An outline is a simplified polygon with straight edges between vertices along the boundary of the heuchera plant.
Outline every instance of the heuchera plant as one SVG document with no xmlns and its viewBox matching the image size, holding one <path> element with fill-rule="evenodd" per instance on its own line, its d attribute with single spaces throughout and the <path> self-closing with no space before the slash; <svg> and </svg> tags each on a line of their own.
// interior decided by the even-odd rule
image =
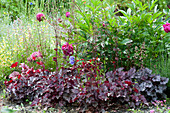
<svg viewBox="0 0 170 113">
<path fill-rule="evenodd" d="M 150 101 L 155 101 L 159 99 L 164 99 L 166 98 L 166 94 L 163 91 L 167 88 L 166 84 L 168 83 L 169 79 L 169 78 L 159 76 L 161 75 L 152 74 L 152 70 L 151 70 L 147 68 L 142 68 L 144 69 L 141 69 L 135 73 L 135 76 L 133 76 L 133 80 L 137 82 L 139 85 L 139 91 L 140 91 L 142 95 L 144 95 L 147 100 L 147 101 L 152 102 Z"/>
<path fill-rule="evenodd" d="M 10 74 L 9 78 L 12 80 L 8 81 L 5 81 L 6 89 L 8 96 L 9 99 L 13 102 L 19 103 L 23 103 L 26 102 L 27 99 L 31 101 L 33 101 L 37 91 L 39 91 L 34 88 L 34 87 L 38 87 L 38 83 L 36 82 L 38 82 L 44 77 L 40 75 L 48 76 L 46 75 L 47 70 L 40 69 L 36 70 L 34 70 L 32 66 L 32 68 L 29 68 L 26 64 L 22 63 L 21 62 L 20 66 L 18 66 L 22 68 L 21 73 L 20 73 L 16 71 L 15 71 L 11 74 Z"/>
<path fill-rule="evenodd" d="M 78 86 L 78 82 L 76 76 L 75 78 L 76 74 L 75 75 L 74 70 L 68 69 L 64 69 L 62 70 L 62 74 L 60 73 L 56 74 L 56 73 L 51 74 L 47 76 L 43 76 L 43 80 L 42 78 L 38 83 L 38 87 L 34 87 L 35 91 L 36 90 L 39 88 L 42 90 L 38 91 L 36 95 L 35 94 L 35 99 L 32 103 L 31 106 L 34 106 L 38 104 L 39 103 L 44 106 L 47 107 L 55 107 L 57 103 L 58 104 L 61 106 L 65 106 L 76 101 L 78 99 L 77 95 L 79 91 L 77 87 Z"/>
<path fill-rule="evenodd" d="M 112 96 L 112 99 L 109 99 L 110 102 L 114 102 L 111 100 L 113 100 L 124 105 L 124 104 L 128 104 L 131 107 L 135 108 L 135 106 L 139 106 L 142 103 L 146 105 L 148 105 L 148 103 L 143 95 L 141 95 L 140 91 L 139 86 L 138 84 L 132 81 L 132 79 L 135 74 L 135 68 L 133 68 L 128 71 L 123 72 L 123 68 L 119 68 L 114 71 L 111 71 L 106 73 L 106 77 L 108 81 L 108 86 L 109 96 Z"/>
<path fill-rule="evenodd" d="M 128 71 L 123 71 L 123 68 L 116 69 L 115 71 L 110 71 L 105 74 L 101 72 L 102 67 L 102 63 L 97 60 L 99 58 L 91 59 L 85 62 L 82 58 L 81 62 L 77 60 L 77 64 L 80 64 L 69 68 L 62 68 L 59 73 L 54 72 L 50 72 L 44 69 L 40 69 L 34 70 L 34 68 L 29 68 L 26 64 L 22 63 L 18 66 L 22 68 L 21 74 L 15 71 L 8 77 L 12 80 L 5 82 L 6 88 L 8 95 L 9 99 L 15 102 L 19 103 L 24 102 L 28 99 L 32 102 L 31 106 L 35 106 L 41 103 L 41 105 L 48 108 L 51 107 L 55 107 L 57 103 L 61 106 L 76 105 L 80 106 L 80 111 L 84 112 L 85 110 L 89 109 L 94 112 L 103 110 L 104 111 L 108 109 L 114 105 L 113 103 L 121 104 L 122 106 L 127 105 L 134 108 L 142 104 L 147 105 L 151 101 L 147 98 L 150 96 L 153 97 L 148 93 L 151 89 L 155 91 L 155 95 L 153 94 L 154 98 L 156 95 L 158 97 L 162 95 L 157 95 L 158 93 L 162 94 L 165 85 L 168 81 L 168 79 L 157 75 L 151 75 L 151 70 L 147 69 L 141 70 L 136 72 L 136 68 L 133 68 Z M 149 79 L 151 82 L 150 84 Z M 151 88 L 154 87 L 155 89 Z M 142 89 L 145 88 L 145 90 Z"/>
</svg>

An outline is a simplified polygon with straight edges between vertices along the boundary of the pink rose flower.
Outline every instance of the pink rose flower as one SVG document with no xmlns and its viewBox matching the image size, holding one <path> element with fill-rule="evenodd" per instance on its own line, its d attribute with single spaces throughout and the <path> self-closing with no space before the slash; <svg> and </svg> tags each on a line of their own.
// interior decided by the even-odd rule
<svg viewBox="0 0 170 113">
<path fill-rule="evenodd" d="M 167 22 L 166 24 L 163 24 L 164 30 L 166 33 L 170 32 L 170 23 Z"/>
<path fill-rule="evenodd" d="M 36 60 L 36 58 L 39 58 L 37 57 L 42 58 L 42 55 L 40 51 L 37 52 L 35 52 L 31 54 L 31 58 L 34 60 Z"/>
<path fill-rule="evenodd" d="M 31 62 L 32 61 L 34 61 L 38 58 L 43 58 L 43 57 L 40 51 L 32 53 L 30 57 L 27 58 L 27 60 Z"/>
<path fill-rule="evenodd" d="M 38 13 L 36 16 L 36 18 L 39 22 L 43 20 L 44 18 L 45 20 L 45 15 L 42 13 Z"/>
<path fill-rule="evenodd" d="M 70 12 L 66 12 L 66 17 L 70 17 Z"/>
<path fill-rule="evenodd" d="M 105 27 L 105 23 L 103 23 L 103 27 Z"/>
<path fill-rule="evenodd" d="M 62 46 L 63 53 L 67 56 L 69 55 L 69 56 L 73 55 L 73 47 L 71 43 L 70 46 L 68 42 L 65 42 L 67 43 Z"/>
</svg>

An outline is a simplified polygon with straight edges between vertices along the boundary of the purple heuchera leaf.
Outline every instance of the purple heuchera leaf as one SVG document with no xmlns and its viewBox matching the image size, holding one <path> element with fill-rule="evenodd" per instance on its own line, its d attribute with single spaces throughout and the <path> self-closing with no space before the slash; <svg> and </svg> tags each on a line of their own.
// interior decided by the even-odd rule
<svg viewBox="0 0 170 113">
<path fill-rule="evenodd" d="M 153 85 L 151 81 L 147 81 L 145 82 L 146 84 L 145 83 L 146 87 L 151 88 Z"/>
<path fill-rule="evenodd" d="M 160 77 L 161 79 L 160 75 L 157 75 L 153 78 L 151 79 L 155 82 L 160 82 Z"/>
<path fill-rule="evenodd" d="M 164 85 L 168 83 L 169 79 L 170 78 L 162 77 L 161 78 L 160 84 L 163 84 Z"/>
<path fill-rule="evenodd" d="M 149 74 L 153 73 L 151 72 L 153 71 L 147 68 L 145 68 L 145 71 Z"/>
<path fill-rule="evenodd" d="M 30 106 L 32 107 L 38 105 L 39 103 L 39 99 L 38 98 L 34 99 L 34 100 L 31 104 Z"/>
<path fill-rule="evenodd" d="M 139 85 L 140 89 L 140 91 L 145 91 L 146 87 L 146 83 L 144 82 Z"/>
</svg>

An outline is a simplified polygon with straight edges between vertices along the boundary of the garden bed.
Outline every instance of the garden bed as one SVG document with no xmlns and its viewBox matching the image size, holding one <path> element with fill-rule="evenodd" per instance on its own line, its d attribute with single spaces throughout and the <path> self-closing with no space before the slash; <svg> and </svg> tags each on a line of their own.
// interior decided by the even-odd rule
<svg viewBox="0 0 170 113">
<path fill-rule="evenodd" d="M 170 10 L 168 8 L 160 10 L 156 0 L 143 2 L 137 0 L 127 5 L 125 9 L 119 9 L 115 3 L 110 3 L 106 0 L 96 0 L 76 1 L 68 1 L 70 6 L 61 8 L 55 7 L 53 11 L 50 8 L 52 4 L 48 6 L 48 11 L 43 6 L 45 1 L 41 3 L 37 2 L 30 2 L 29 8 L 27 3 L 25 3 L 25 18 L 29 17 L 29 21 L 23 17 L 3 25 L 7 25 L 2 37 L 2 48 L 0 48 L 0 59 L 2 75 L 1 89 L 0 108 L 2 113 L 11 112 L 57 112 L 84 113 L 112 112 L 121 113 L 144 112 L 157 113 L 155 112 L 169 113 L 169 106 L 170 100 L 165 96 L 170 94 L 169 83 L 169 52 L 170 48 L 169 44 L 170 20 L 168 19 Z M 2 21 L 7 20 L 5 15 Z M 121 16 L 116 15 L 121 12 Z M 39 10 L 39 3 L 41 7 Z M 9 23 L 12 28 L 8 26 Z M 3 85 L 6 84 L 4 89 Z"/>
</svg>

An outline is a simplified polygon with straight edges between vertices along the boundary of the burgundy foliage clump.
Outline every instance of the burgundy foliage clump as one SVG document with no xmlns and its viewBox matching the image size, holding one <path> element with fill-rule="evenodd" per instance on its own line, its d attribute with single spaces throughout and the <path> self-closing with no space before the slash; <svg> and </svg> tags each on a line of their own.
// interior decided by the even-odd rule
<svg viewBox="0 0 170 113">
<path fill-rule="evenodd" d="M 164 92 L 166 89 L 167 88 L 166 84 L 168 83 L 169 79 L 169 78 L 159 76 L 161 75 L 152 74 L 152 70 L 151 70 L 147 68 L 145 68 L 138 70 L 135 74 L 135 76 L 133 76 L 133 79 L 136 80 L 139 85 L 139 91 L 140 91 L 142 95 L 144 95 L 147 100 L 147 101 L 151 102 L 155 101 L 159 99 L 164 99 L 166 98 L 166 94 Z"/>
<path fill-rule="evenodd" d="M 85 61 L 82 59 L 77 61 L 77 65 L 72 66 L 74 67 L 66 68 L 62 67 L 59 72 L 50 72 L 44 68 L 40 69 L 34 70 L 34 68 L 29 68 L 26 64 L 22 63 L 18 66 L 22 68 L 21 73 L 15 71 L 9 76 L 10 80 L 5 82 L 7 94 L 8 98 L 12 101 L 18 103 L 24 103 L 27 99 L 33 102 L 32 103 L 31 106 L 35 106 L 39 104 L 47 108 L 52 107 L 56 107 L 57 103 L 61 106 L 73 106 L 75 105 L 80 107 L 80 111 L 83 112 L 89 109 L 93 112 L 99 111 L 105 111 L 114 107 L 115 103 L 128 108 L 135 108 L 141 104 L 146 105 L 152 100 L 156 97 L 158 97 L 162 94 L 164 89 L 166 89 L 165 85 L 168 81 L 168 79 L 164 77 L 160 77 L 160 75 L 152 75 L 150 70 L 146 68 L 142 70 L 136 71 L 135 67 L 127 71 L 123 71 L 123 68 L 119 68 L 114 71 L 110 71 L 105 74 L 101 72 L 102 68 L 102 63 L 95 59 L 90 59 L 89 61 Z M 37 65 L 43 65 L 43 62 L 38 62 Z"/>
<path fill-rule="evenodd" d="M 123 68 L 119 68 L 114 71 L 111 71 L 106 73 L 106 77 L 108 81 L 108 88 L 109 94 L 112 98 L 111 100 L 110 98 L 110 102 L 116 102 L 124 105 L 127 104 L 129 105 L 129 107 L 135 108 L 135 107 L 140 105 L 142 102 L 144 105 L 148 105 L 148 102 L 147 102 L 145 97 L 140 93 L 139 85 L 136 83 L 132 81 L 132 79 L 135 74 L 135 68 L 133 68 L 128 71 L 123 71 Z M 113 98 L 113 101 L 112 100 Z"/>
</svg>

